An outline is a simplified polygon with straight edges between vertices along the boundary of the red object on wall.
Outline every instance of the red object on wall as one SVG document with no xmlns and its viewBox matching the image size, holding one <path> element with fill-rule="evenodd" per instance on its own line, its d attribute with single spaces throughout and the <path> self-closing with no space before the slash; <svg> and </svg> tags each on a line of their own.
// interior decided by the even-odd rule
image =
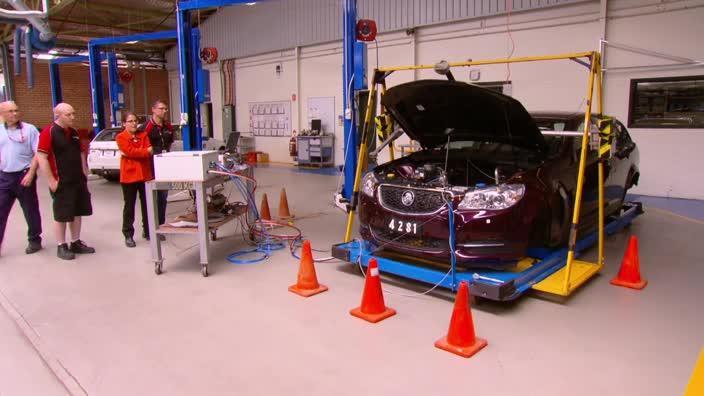
<svg viewBox="0 0 704 396">
<path fill-rule="evenodd" d="M 121 70 L 117 72 L 120 79 L 123 83 L 128 83 L 133 80 L 134 76 L 133 72 L 129 70 Z"/>
<path fill-rule="evenodd" d="M 373 41 L 376 39 L 377 31 L 377 26 L 374 20 L 361 19 L 357 22 L 356 27 L 356 36 L 357 40 L 362 41 Z"/>
<path fill-rule="evenodd" d="M 211 64 L 216 62 L 218 58 L 218 52 L 216 48 L 212 47 L 204 47 L 200 52 L 200 57 L 201 61 L 207 64 Z"/>
</svg>

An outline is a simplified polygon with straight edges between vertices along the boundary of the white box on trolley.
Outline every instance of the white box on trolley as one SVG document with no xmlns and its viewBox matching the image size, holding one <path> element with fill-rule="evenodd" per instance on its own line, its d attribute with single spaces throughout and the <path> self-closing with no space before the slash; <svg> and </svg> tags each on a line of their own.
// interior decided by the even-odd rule
<svg viewBox="0 0 704 396">
<path fill-rule="evenodd" d="M 211 176 L 208 172 L 211 168 L 211 163 L 218 163 L 218 151 L 177 151 L 159 154 L 154 156 L 155 180 L 172 182 L 175 181 L 196 181 L 201 182 L 206 180 Z"/>
</svg>

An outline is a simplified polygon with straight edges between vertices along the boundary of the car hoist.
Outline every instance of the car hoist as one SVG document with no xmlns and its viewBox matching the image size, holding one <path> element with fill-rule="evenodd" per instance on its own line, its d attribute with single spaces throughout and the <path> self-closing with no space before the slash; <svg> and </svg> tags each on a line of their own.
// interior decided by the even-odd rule
<svg viewBox="0 0 704 396">
<path fill-rule="evenodd" d="M 369 259 L 376 257 L 380 271 L 436 285 L 455 291 L 461 281 L 467 281 L 474 295 L 495 300 L 512 300 L 531 289 L 566 297 L 600 271 L 604 265 L 604 238 L 626 227 L 639 215 L 643 213 L 642 204 L 635 202 L 625 202 L 621 215 L 605 219 L 604 164 L 613 153 L 612 119 L 603 115 L 601 53 L 594 51 L 553 55 L 496 59 L 461 62 L 444 62 L 440 65 L 420 65 L 378 68 L 374 72 L 364 119 L 352 197 L 349 209 L 344 243 L 333 245 L 333 257 L 366 266 Z M 431 69 L 451 79 L 450 68 L 556 60 L 571 60 L 589 68 L 584 121 L 584 130 L 576 134 L 572 132 L 550 132 L 558 135 L 581 136 L 582 141 L 580 153 L 574 204 L 567 247 L 559 249 L 529 249 L 526 258 L 519 261 L 514 269 L 506 271 L 480 269 L 458 270 L 453 259 L 448 263 L 429 262 L 394 254 L 377 255 L 374 246 L 365 241 L 352 241 L 352 233 L 361 180 L 369 158 L 368 141 L 375 131 L 382 142 L 373 154 L 388 146 L 393 160 L 393 141 L 403 133 L 399 130 L 392 133 L 391 118 L 382 108 L 381 116 L 374 116 L 377 93 L 380 87 L 382 95 L 386 92 L 386 78 L 394 72 Z M 589 148 L 598 150 L 598 230 L 583 236 L 578 236 L 579 217 L 582 205 L 587 157 Z M 595 243 L 599 247 L 596 262 L 588 262 L 576 258 Z M 594 99 L 596 100 L 598 130 L 591 130 Z M 451 226 L 451 243 L 454 232 Z M 454 215 L 454 208 L 450 208 L 450 213 Z"/>
</svg>

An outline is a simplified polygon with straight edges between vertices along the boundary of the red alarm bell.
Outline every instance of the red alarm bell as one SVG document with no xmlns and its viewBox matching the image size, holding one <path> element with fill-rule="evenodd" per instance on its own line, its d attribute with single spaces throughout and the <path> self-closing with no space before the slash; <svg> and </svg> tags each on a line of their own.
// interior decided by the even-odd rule
<svg viewBox="0 0 704 396">
<path fill-rule="evenodd" d="M 362 19 L 357 22 L 356 27 L 356 36 L 357 40 L 362 41 L 375 41 L 377 33 L 377 29 L 376 22 L 373 20 Z"/>
<path fill-rule="evenodd" d="M 200 57 L 201 61 L 207 64 L 211 64 L 217 61 L 218 57 L 218 53 L 216 48 L 212 47 L 204 47 L 200 52 Z"/>
<path fill-rule="evenodd" d="M 132 81 L 134 77 L 134 73 L 132 71 L 123 69 L 123 70 L 118 71 L 118 75 L 120 80 L 124 83 L 128 83 Z"/>
</svg>

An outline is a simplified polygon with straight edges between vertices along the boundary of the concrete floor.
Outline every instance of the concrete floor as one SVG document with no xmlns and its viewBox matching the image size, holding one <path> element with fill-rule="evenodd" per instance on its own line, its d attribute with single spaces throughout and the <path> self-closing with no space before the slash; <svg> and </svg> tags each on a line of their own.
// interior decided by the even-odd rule
<svg viewBox="0 0 704 396">
<path fill-rule="evenodd" d="M 486 395 L 681 395 L 704 341 L 704 320 L 700 306 L 704 296 L 704 253 L 699 247 L 704 223 L 659 211 L 645 212 L 628 231 L 615 235 L 607 241 L 607 268 L 568 300 L 557 302 L 532 294 L 512 304 L 484 303 L 473 308 L 476 330 L 490 345 L 468 361 L 432 347 L 435 340 L 446 333 L 453 299 L 444 293 L 412 298 L 401 295 L 423 290 L 427 286 L 385 277 L 386 301 L 399 314 L 375 326 L 351 317 L 347 311 L 359 304 L 363 282 L 351 265 L 335 262 L 317 265 L 318 277 L 331 291 L 306 300 L 286 291 L 295 280 L 298 263 L 282 250 L 265 263 L 250 265 L 231 265 L 223 257 L 244 246 L 232 223 L 223 230 L 221 242 L 214 244 L 212 274 L 207 280 L 200 276 L 195 239 L 185 236 L 169 237 L 164 275 L 155 276 L 147 244 L 139 239 L 137 249 L 125 249 L 120 232 L 121 194 L 119 185 L 99 180 L 90 182 L 96 214 L 85 221 L 84 239 L 98 249 L 98 253 L 69 262 L 57 260 L 50 225 L 51 214 L 45 186 L 40 187 L 45 228 L 45 250 L 33 256 L 23 255 L 26 229 L 19 208 L 13 210 L 0 261 L 0 298 L 24 319 L 25 327 L 13 325 L 14 315 L 0 310 L 0 395 L 83 393 L 94 395 L 208 395 L 221 394 L 266 395 L 453 394 L 457 392 Z M 339 178 L 312 174 L 298 174 L 281 168 L 260 168 L 255 171 L 275 213 L 279 189 L 286 186 L 291 207 L 297 216 L 315 215 L 296 222 L 317 249 L 326 249 L 343 238 L 345 216 L 329 204 Z M 608 285 L 619 265 L 630 232 L 639 236 L 642 272 L 651 283 L 641 292 Z M 20 329 L 35 335 L 33 344 L 21 336 Z M 169 211 L 178 211 L 184 204 L 172 204 Z"/>
</svg>

